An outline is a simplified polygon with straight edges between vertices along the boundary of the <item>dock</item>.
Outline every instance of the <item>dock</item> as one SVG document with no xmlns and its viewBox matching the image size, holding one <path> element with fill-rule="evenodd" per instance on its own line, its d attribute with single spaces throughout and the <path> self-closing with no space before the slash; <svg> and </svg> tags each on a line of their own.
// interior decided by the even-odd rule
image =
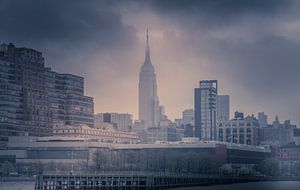
<svg viewBox="0 0 300 190">
<path fill-rule="evenodd" d="M 212 175 L 203 175 L 199 176 L 189 175 L 180 175 L 166 174 L 156 173 L 134 172 L 106 172 L 102 173 L 66 173 L 52 174 L 50 173 L 37 176 L 35 184 L 35 190 L 44 190 L 48 189 L 63 190 L 73 190 L 77 189 L 84 190 L 138 190 L 165 189 L 177 187 L 196 186 L 218 184 L 223 184 L 239 182 L 243 182 L 258 181 L 258 179 L 252 178 L 233 178 L 223 177 Z"/>
</svg>

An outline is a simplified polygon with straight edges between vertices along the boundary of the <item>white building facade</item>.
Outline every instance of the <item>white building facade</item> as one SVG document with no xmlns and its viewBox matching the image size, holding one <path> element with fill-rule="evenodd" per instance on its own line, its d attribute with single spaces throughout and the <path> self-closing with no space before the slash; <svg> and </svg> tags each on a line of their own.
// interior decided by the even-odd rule
<svg viewBox="0 0 300 190">
<path fill-rule="evenodd" d="M 234 119 L 227 121 L 225 121 L 218 123 L 218 131 L 217 129 L 218 135 L 218 141 L 221 141 L 231 143 L 241 144 L 254 145 L 259 145 L 259 131 L 260 127 L 256 118 L 252 116 L 248 116 L 245 118 L 238 119 Z"/>
</svg>

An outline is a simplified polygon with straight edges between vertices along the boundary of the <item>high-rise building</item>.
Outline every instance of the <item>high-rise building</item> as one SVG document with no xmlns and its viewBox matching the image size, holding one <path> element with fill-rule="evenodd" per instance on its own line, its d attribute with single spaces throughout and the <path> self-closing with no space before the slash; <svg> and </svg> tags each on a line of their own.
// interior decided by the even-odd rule
<svg viewBox="0 0 300 190">
<path fill-rule="evenodd" d="M 0 101 L 0 140 L 8 136 L 22 135 L 27 134 L 31 136 L 51 136 L 53 133 L 53 125 L 66 124 L 85 124 L 93 127 L 93 98 L 84 96 L 83 91 L 83 78 L 69 74 L 60 74 L 52 71 L 44 66 L 44 59 L 41 52 L 27 48 L 18 48 L 11 44 L 2 44 L 0 47 Z"/>
<path fill-rule="evenodd" d="M 185 109 L 182 113 L 182 121 L 183 125 L 189 125 L 187 124 L 194 125 L 194 110 L 192 109 Z"/>
<path fill-rule="evenodd" d="M 230 119 L 230 96 L 228 95 L 218 95 L 217 104 L 218 105 L 217 108 L 217 120 L 218 122 L 227 121 Z"/>
<path fill-rule="evenodd" d="M 11 42 L 9 45 L 3 44 L 1 46 L 0 58 L 3 71 L 8 72 L 9 75 L 3 75 L 3 77 L 8 77 L 5 82 L 2 83 L 4 88 L 0 88 L 5 92 L 1 95 L 6 95 L 7 102 L 15 102 L 9 105 L 3 104 L 1 113 L 7 112 L 6 113 L 9 119 L 3 126 L 8 124 L 10 121 L 23 123 L 19 126 L 10 126 L 8 131 L 14 130 L 20 132 L 27 132 L 29 135 L 40 136 L 52 135 L 53 120 L 50 105 L 49 97 L 46 91 L 45 86 L 44 63 L 44 59 L 41 52 L 27 48 L 16 48 Z M 14 112 L 13 109 L 15 109 L 15 116 L 12 116 L 10 113 Z M 17 119 L 12 119 L 12 117 L 16 117 Z"/>
<path fill-rule="evenodd" d="M 267 115 L 263 112 L 258 112 L 258 122 L 261 128 L 262 127 L 268 127 Z"/>
<path fill-rule="evenodd" d="M 146 129 L 152 127 L 157 127 L 160 119 L 159 99 L 157 95 L 157 89 L 156 76 L 154 68 L 151 61 L 150 54 L 149 42 L 148 29 L 147 31 L 147 41 L 145 59 L 144 63 L 141 68 L 139 75 L 139 120 L 144 122 L 144 125 Z"/>
<path fill-rule="evenodd" d="M 45 71 L 46 85 L 46 89 L 50 99 L 51 104 L 51 108 L 53 115 L 53 122 L 55 126 L 70 125 L 79 125 L 83 124 L 93 127 L 94 123 L 94 111 L 93 98 L 84 95 L 84 78 L 82 77 L 70 74 L 63 74 L 52 71 L 50 68 L 46 68 Z"/>
<path fill-rule="evenodd" d="M 95 115 L 95 126 L 98 128 L 102 128 L 101 126 L 105 125 L 105 123 L 109 123 L 114 125 L 117 130 L 127 132 L 132 130 L 133 123 L 133 119 L 131 114 L 125 113 L 99 113 Z"/>
<path fill-rule="evenodd" d="M 20 134 L 20 130 L 21 131 L 25 132 L 24 121 L 22 94 L 22 87 L 15 83 L 15 66 L 13 63 L 6 61 L 0 59 L 0 127 L 0 142 L 2 141 L 4 142 L 8 140 L 8 136 L 16 135 Z"/>
<path fill-rule="evenodd" d="M 217 117 L 217 97 L 218 93 L 217 91 L 218 89 L 217 80 L 203 80 L 205 81 L 200 81 L 200 86 L 199 88 L 195 88 L 194 95 L 194 99 L 195 121 L 195 137 L 197 137 L 202 140 L 216 140 L 216 129 L 217 123 L 216 125 Z"/>
</svg>

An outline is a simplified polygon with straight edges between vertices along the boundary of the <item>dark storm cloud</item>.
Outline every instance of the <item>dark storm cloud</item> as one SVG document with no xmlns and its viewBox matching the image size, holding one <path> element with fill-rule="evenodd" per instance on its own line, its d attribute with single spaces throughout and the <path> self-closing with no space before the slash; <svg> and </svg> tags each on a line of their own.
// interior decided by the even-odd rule
<svg viewBox="0 0 300 190">
<path fill-rule="evenodd" d="M 232 20 L 238 20 L 241 15 L 248 14 L 254 14 L 267 15 L 274 14 L 288 7 L 292 4 L 292 1 L 280 0 L 188 0 L 184 1 L 180 0 L 155 0 L 151 1 L 146 1 L 151 9 L 158 13 L 167 15 L 169 14 L 177 18 L 183 16 L 190 15 L 189 19 L 201 20 L 210 19 L 206 22 L 212 24 L 215 22 L 222 22 Z"/>
<path fill-rule="evenodd" d="M 9 40 L 23 43 L 25 42 L 29 42 L 35 46 L 35 44 L 42 44 L 50 42 L 59 42 L 64 46 L 83 45 L 80 43 L 88 44 L 92 43 L 96 47 L 108 47 L 121 46 L 132 42 L 135 38 L 135 32 L 133 28 L 123 24 L 121 15 L 117 12 L 111 11 L 115 3 L 108 1 L 72 1 L 68 0 L 64 1 L 38 0 L 25 1 L 19 0 L 5 0 L 0 2 L 0 24 L 1 22 L 0 32 L 1 40 L 5 41 Z"/>
<path fill-rule="evenodd" d="M 300 44 L 294 43 L 282 36 L 270 35 L 264 37 L 253 43 L 234 43 L 222 42 L 218 43 L 220 47 L 217 53 L 219 57 L 218 60 L 220 64 L 215 66 L 216 69 L 218 67 L 228 74 L 228 77 L 234 80 L 239 81 L 240 85 L 244 85 L 249 91 L 249 95 L 257 95 L 264 98 L 274 99 L 279 98 L 288 98 L 290 93 L 296 98 L 300 93 L 299 88 L 297 88 L 300 78 L 300 53 Z M 299 100 L 295 99 L 295 103 L 300 103 Z M 222 67 L 222 62 L 224 63 Z"/>
<path fill-rule="evenodd" d="M 169 107 L 179 114 L 183 100 L 170 97 L 169 90 L 171 85 L 189 86 L 191 92 L 182 92 L 181 98 L 191 99 L 192 88 L 191 84 L 204 77 L 217 78 L 225 89 L 231 89 L 225 93 L 231 94 L 238 107 L 251 108 L 251 112 L 262 111 L 273 112 L 283 114 L 286 118 L 299 108 L 300 54 L 300 23 L 299 2 L 295 0 L 151 0 L 131 0 L 127 1 L 105 0 L 63 0 L 1 0 L 0 5 L 0 42 L 13 42 L 18 46 L 30 47 L 42 51 L 45 57 L 46 65 L 51 67 L 55 70 L 82 75 L 86 78 L 87 91 L 95 97 L 96 102 L 95 107 L 101 109 L 105 107 L 102 111 L 118 111 L 122 108 L 123 112 L 135 112 L 136 99 L 132 99 L 132 94 L 136 94 L 136 86 L 132 83 L 137 82 L 138 69 L 143 60 L 144 39 L 140 38 L 144 33 L 145 27 L 149 26 L 151 33 L 151 46 L 158 73 L 171 59 L 180 75 L 185 72 L 194 77 L 190 80 L 174 81 L 173 74 L 167 68 L 164 74 L 169 76 L 170 81 L 164 81 L 166 86 L 160 86 L 160 94 L 165 94 L 165 99 L 170 100 Z M 238 101 L 240 85 L 245 90 L 247 95 L 257 102 L 250 101 L 247 97 L 241 97 Z M 278 103 L 279 99 L 284 99 L 285 109 L 281 107 L 282 102 Z M 119 90 L 123 88 L 128 95 Z M 158 76 L 159 80 L 164 76 Z M 120 98 L 120 94 L 125 97 Z M 105 105 L 114 105 L 110 107 Z"/>
<path fill-rule="evenodd" d="M 221 83 L 226 79 L 228 83 L 224 84 L 226 89 L 232 89 L 228 93 L 236 98 L 240 92 L 234 90 L 241 86 L 246 92 L 247 97 L 242 97 L 237 104 L 241 107 L 248 108 L 255 111 L 262 109 L 270 113 L 278 113 L 282 115 L 286 118 L 292 118 L 299 122 L 299 118 L 295 117 L 295 110 L 299 109 L 300 103 L 299 97 L 300 93 L 299 83 L 300 79 L 300 41 L 299 43 L 300 34 L 296 24 L 300 22 L 299 7 L 298 1 L 272 0 L 192 0 L 182 1 L 178 0 L 168 1 L 163 1 L 156 0 L 152 1 L 146 1 L 150 10 L 159 15 L 167 22 L 175 23 L 177 27 L 173 30 L 178 30 L 183 39 L 172 39 L 171 42 L 176 42 L 176 40 L 180 40 L 175 46 L 182 47 L 181 52 L 193 51 L 194 56 L 198 54 L 199 64 L 203 58 L 208 64 L 204 70 L 210 70 L 213 75 L 211 78 L 219 78 Z M 290 28 L 289 23 L 295 28 Z M 281 106 L 285 103 L 285 109 Z M 246 102 L 254 102 L 250 104 Z M 294 36 L 291 36 L 291 31 Z"/>
</svg>

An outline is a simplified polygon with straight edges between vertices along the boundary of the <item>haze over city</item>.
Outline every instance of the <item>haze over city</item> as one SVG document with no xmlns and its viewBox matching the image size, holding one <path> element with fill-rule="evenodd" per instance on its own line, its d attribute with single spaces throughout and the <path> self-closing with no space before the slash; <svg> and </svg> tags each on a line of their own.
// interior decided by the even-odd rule
<svg viewBox="0 0 300 190">
<path fill-rule="evenodd" d="M 95 112 L 126 112 L 133 113 L 135 119 L 138 118 L 138 75 L 140 68 L 144 61 L 146 41 L 146 29 L 149 28 L 149 44 L 151 48 L 151 59 L 156 71 L 158 94 L 161 104 L 165 106 L 167 115 L 172 119 L 179 117 L 182 111 L 187 108 L 193 108 L 193 89 L 198 86 L 199 80 L 206 79 L 217 79 L 219 83 L 219 94 L 227 94 L 231 96 L 231 113 L 237 110 L 250 114 L 256 114 L 259 110 L 268 113 L 269 121 L 273 121 L 275 115 L 279 115 L 279 120 L 290 119 L 299 126 L 300 104 L 299 96 L 300 92 L 299 84 L 300 78 L 300 45 L 299 37 L 300 23 L 299 11 L 300 2 L 279 0 L 271 1 L 267 0 L 247 1 L 231 0 L 227 1 L 190 1 L 186 3 L 182 1 L 67 1 L 60 2 L 46 1 L 5 1 L 0 1 L 0 42 L 12 42 L 18 46 L 32 47 L 41 51 L 45 58 L 45 65 L 62 72 L 77 74 L 85 78 L 86 94 L 94 97 Z"/>
</svg>

